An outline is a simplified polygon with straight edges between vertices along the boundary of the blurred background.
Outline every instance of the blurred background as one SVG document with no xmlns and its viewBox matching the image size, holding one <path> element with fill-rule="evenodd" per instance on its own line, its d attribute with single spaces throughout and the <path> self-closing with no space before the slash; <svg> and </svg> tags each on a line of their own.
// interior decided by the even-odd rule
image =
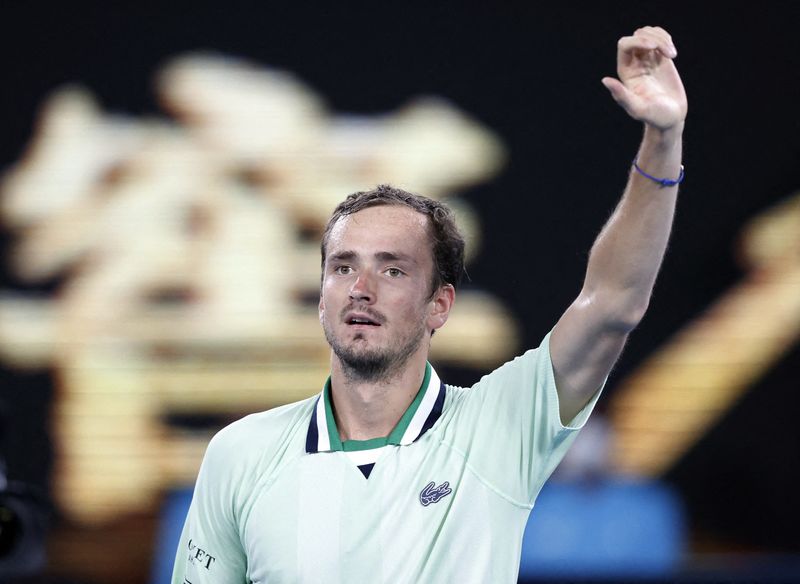
<svg viewBox="0 0 800 584">
<path fill-rule="evenodd" d="M 524 544 L 520 580 L 784 581 L 800 577 L 800 425 L 800 115 L 800 17 L 796 4 L 649 3 L 339 4 L 284 6 L 231 2 L 87 7 L 36 3 L 8 5 L 4 21 L 0 203 L 3 243 L 0 302 L 0 582 L 123 584 L 167 582 L 179 529 L 203 451 L 212 433 L 239 416 L 317 393 L 327 375 L 327 349 L 316 319 L 319 235 L 331 210 L 346 194 L 385 182 L 449 201 L 467 233 L 470 247 L 469 276 L 451 321 L 434 343 L 433 364 L 450 384 L 470 385 L 486 372 L 541 340 L 578 292 L 591 243 L 618 200 L 642 130 L 611 99 L 599 79 L 614 74 L 616 40 L 643 25 L 661 25 L 672 34 L 689 100 L 684 152 L 686 175 L 670 247 L 650 309 L 609 381 L 597 413 L 536 503 Z"/>
</svg>

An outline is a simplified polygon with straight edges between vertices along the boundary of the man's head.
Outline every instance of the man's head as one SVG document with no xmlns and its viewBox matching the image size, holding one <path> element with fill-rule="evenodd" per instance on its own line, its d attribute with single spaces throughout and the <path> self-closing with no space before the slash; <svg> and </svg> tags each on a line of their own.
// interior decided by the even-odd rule
<svg viewBox="0 0 800 584">
<path fill-rule="evenodd" d="M 370 191 L 357 192 L 350 195 L 336 207 L 326 226 L 321 243 L 321 263 L 324 270 L 327 253 L 327 246 L 331 231 L 339 219 L 370 207 L 385 205 L 396 205 L 405 206 L 427 217 L 431 249 L 434 262 L 434 271 L 431 278 L 431 295 L 443 284 L 451 284 L 455 290 L 459 286 L 464 270 L 464 258 L 465 242 L 457 226 L 451 209 L 442 203 L 426 197 L 408 192 L 383 183 Z"/>
<path fill-rule="evenodd" d="M 451 211 L 438 202 L 387 186 L 379 186 L 376 190 L 351 195 L 336 209 L 325 231 L 322 244 L 322 281 L 320 303 L 320 318 L 328 341 L 346 373 L 368 380 L 376 381 L 400 371 L 411 358 L 422 360 L 427 357 L 429 335 L 446 322 L 463 269 L 464 241 L 456 229 Z"/>
</svg>

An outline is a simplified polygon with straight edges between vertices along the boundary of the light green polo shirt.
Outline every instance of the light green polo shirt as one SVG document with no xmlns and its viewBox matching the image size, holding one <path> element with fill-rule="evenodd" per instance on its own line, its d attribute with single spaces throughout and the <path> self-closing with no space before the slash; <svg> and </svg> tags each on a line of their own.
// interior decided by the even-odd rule
<svg viewBox="0 0 800 584">
<path fill-rule="evenodd" d="M 203 461 L 177 554 L 172 584 L 206 584 L 296 582 L 316 583 L 504 583 L 517 582 L 522 535 L 534 500 L 592 410 L 600 393 L 565 427 L 561 423 L 547 335 L 540 346 L 502 366 L 468 389 L 443 385 L 430 364 L 415 400 L 387 439 L 341 442 L 330 405 L 329 383 L 319 396 L 244 418 L 222 430 L 212 439 Z"/>
</svg>

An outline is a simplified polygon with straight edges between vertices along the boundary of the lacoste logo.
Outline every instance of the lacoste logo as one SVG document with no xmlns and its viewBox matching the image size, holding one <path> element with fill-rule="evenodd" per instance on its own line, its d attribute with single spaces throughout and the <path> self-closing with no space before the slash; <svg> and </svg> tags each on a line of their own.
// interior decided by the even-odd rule
<svg viewBox="0 0 800 584">
<path fill-rule="evenodd" d="M 449 488 L 449 482 L 445 481 L 440 486 L 435 486 L 435 482 L 431 481 L 422 490 L 419 495 L 419 501 L 423 506 L 427 506 L 433 503 L 436 503 L 444 497 L 452 493 L 452 489 Z"/>
</svg>

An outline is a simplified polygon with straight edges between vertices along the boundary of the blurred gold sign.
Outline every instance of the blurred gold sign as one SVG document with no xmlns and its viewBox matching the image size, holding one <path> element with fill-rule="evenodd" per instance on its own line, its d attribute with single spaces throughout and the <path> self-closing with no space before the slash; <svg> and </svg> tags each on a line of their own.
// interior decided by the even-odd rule
<svg viewBox="0 0 800 584">
<path fill-rule="evenodd" d="M 686 325 L 622 382 L 611 403 L 610 412 L 616 433 L 615 467 L 618 472 L 646 476 L 657 476 L 670 469 L 738 400 L 747 390 L 777 363 L 800 338 L 800 192 L 752 219 L 741 233 L 739 255 L 746 273 L 743 279 L 727 291 L 696 319 Z"/>
<path fill-rule="evenodd" d="M 328 352 L 315 314 L 319 283 L 319 237 L 331 210 L 347 194 L 385 182 L 447 200 L 455 209 L 473 252 L 479 243 L 477 217 L 453 195 L 460 189 L 489 179 L 503 166 L 504 149 L 495 135 L 449 103 L 435 98 L 415 99 L 399 111 L 379 116 L 335 115 L 327 109 L 322 98 L 292 75 L 217 55 L 193 54 L 170 62 L 158 75 L 157 93 L 171 119 L 135 119 L 104 114 L 86 91 L 69 87 L 50 96 L 43 109 L 36 134 L 23 160 L 7 172 L 0 186 L 3 218 L 16 243 L 10 258 L 17 276 L 26 281 L 59 281 L 57 294 L 44 299 L 6 293 L 0 299 L 0 356 L 13 367 L 54 368 L 58 384 L 53 423 L 57 460 L 53 491 L 65 513 L 78 520 L 95 523 L 150 506 L 164 487 L 192 482 L 209 435 L 176 430 L 163 421 L 167 414 L 225 413 L 235 416 L 315 394 L 328 374 Z M 463 291 L 451 320 L 434 342 L 434 359 L 483 368 L 512 357 L 517 345 L 515 324 L 499 302 L 484 293 Z"/>
</svg>

